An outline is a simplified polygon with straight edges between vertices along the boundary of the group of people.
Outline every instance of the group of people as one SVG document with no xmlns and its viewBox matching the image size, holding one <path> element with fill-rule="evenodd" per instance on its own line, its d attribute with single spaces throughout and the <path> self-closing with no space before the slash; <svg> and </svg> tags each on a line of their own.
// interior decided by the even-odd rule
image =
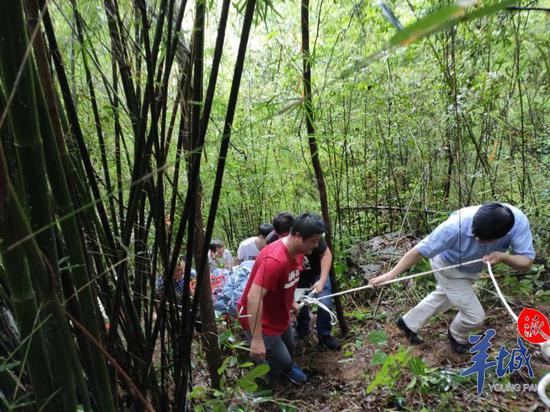
<svg viewBox="0 0 550 412">
<path fill-rule="evenodd" d="M 303 338 L 310 333 L 310 312 L 307 306 L 299 308 L 295 300 L 295 288 L 309 288 L 330 311 L 334 305 L 331 298 L 322 299 L 332 293 L 329 275 L 333 256 L 324 238 L 325 224 L 319 216 L 307 212 L 296 217 L 286 211 L 276 215 L 271 224 L 260 225 L 257 235 L 240 242 L 235 262 L 221 241 L 213 241 L 209 257 L 211 268 L 230 268 L 235 263 L 246 267 L 238 293 L 235 313 L 250 343 L 250 356 L 260 362 L 266 362 L 270 365 L 269 379 L 270 385 L 275 385 L 284 377 L 298 384 L 307 382 L 308 378 L 292 359 L 295 347 L 295 337 Z M 484 262 L 493 265 L 502 263 L 517 271 L 527 271 L 532 265 L 535 255 L 528 219 L 522 211 L 511 205 L 493 202 L 456 210 L 431 233 L 405 254 L 391 270 L 370 280 L 370 285 L 377 287 L 407 271 L 424 258 L 430 259 L 437 283 L 436 289 L 412 309 L 396 321 L 397 326 L 406 336 L 410 344 L 416 345 L 424 343 L 418 332 L 432 317 L 451 308 L 456 308 L 458 313 L 448 328 L 448 337 L 452 351 L 461 354 L 470 351 L 469 334 L 483 325 L 485 313 L 472 285 L 479 278 Z M 320 308 L 317 312 L 316 330 L 319 343 L 332 350 L 338 350 L 341 344 L 331 333 L 330 314 Z M 297 316 L 294 328 L 291 321 L 292 311 Z"/>
<path fill-rule="evenodd" d="M 254 256 L 255 262 L 251 273 L 238 304 L 239 320 L 250 342 L 250 355 L 254 358 L 268 363 L 270 367 L 269 379 L 273 386 L 284 376 L 296 383 L 305 383 L 309 377 L 292 361 L 295 345 L 294 337 L 305 338 L 310 332 L 310 317 L 309 308 L 305 306 L 299 309 L 295 299 L 295 289 L 298 287 L 310 289 L 321 299 L 332 292 L 329 276 L 332 259 L 332 255 L 323 237 L 326 230 L 325 224 L 319 216 L 307 212 L 295 218 L 290 213 L 281 212 L 273 220 L 273 230 L 259 241 L 258 255 Z M 340 349 L 340 343 L 331 333 L 330 315 L 323 310 L 318 310 L 316 328 L 319 343 L 331 350 Z M 295 312 L 297 320 L 295 329 L 291 324 L 291 312 Z M 238 249 L 243 250 L 252 240 L 247 238 Z M 326 299 L 325 306 L 332 308 L 332 299 Z"/>
<path fill-rule="evenodd" d="M 456 308 L 458 313 L 448 328 L 448 338 L 453 352 L 464 354 L 470 350 L 469 334 L 482 326 L 485 319 L 485 313 L 472 285 L 479 278 L 484 262 L 493 265 L 502 263 L 517 271 L 527 271 L 533 263 L 535 255 L 528 219 L 522 211 L 511 205 L 494 202 L 463 208 L 454 212 L 430 234 L 403 256 L 391 270 L 370 280 L 370 285 L 377 287 L 407 271 L 424 258 L 429 258 L 437 283 L 436 289 L 412 309 L 395 322 L 413 346 L 424 343 L 418 332 L 432 317 L 449 309 Z M 332 255 L 323 238 L 326 226 L 318 216 L 306 213 L 294 219 L 283 212 L 274 219 L 274 229 L 266 238 L 266 245 L 256 257 L 252 272 L 239 302 L 240 320 L 250 342 L 250 356 L 270 365 L 269 379 L 273 386 L 284 376 L 296 383 L 306 382 L 309 378 L 292 360 L 294 345 L 294 334 L 290 322 L 290 312 L 297 309 L 293 290 L 298 286 L 312 287 L 321 297 L 330 294 L 331 287 L 328 276 Z M 317 330 L 319 341 L 332 349 L 340 348 L 338 342 L 330 334 L 330 319 L 328 313 L 319 309 L 317 317 Z M 309 332 L 309 312 L 299 313 L 296 331 L 299 336 Z M 333 302 L 322 302 L 330 307 Z"/>
</svg>

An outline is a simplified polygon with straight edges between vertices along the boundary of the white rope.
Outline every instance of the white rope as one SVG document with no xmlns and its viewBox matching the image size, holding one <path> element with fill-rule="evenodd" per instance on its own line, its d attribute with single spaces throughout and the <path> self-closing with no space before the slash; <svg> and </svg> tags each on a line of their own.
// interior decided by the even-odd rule
<svg viewBox="0 0 550 412">
<path fill-rule="evenodd" d="M 547 407 L 550 407 L 550 400 L 546 394 L 546 388 L 550 383 L 550 373 L 547 373 L 539 382 L 537 388 L 538 395 Z"/>
<path fill-rule="evenodd" d="M 317 298 L 311 295 L 302 295 L 299 300 L 299 309 L 305 305 L 309 305 L 314 304 L 320 308 L 324 310 L 329 314 L 331 319 L 329 323 L 333 326 L 337 324 L 338 320 L 336 314 L 327 307 L 324 303 L 320 302 L 320 300 L 330 297 L 328 296 Z"/>
<path fill-rule="evenodd" d="M 362 290 L 374 288 L 371 284 L 350 289 L 327 295 L 316 299 L 312 294 L 301 296 L 298 303 L 302 306 L 314 304 L 329 313 L 331 320 L 331 325 L 335 325 L 337 322 L 337 315 L 329 309 L 326 305 L 320 302 L 320 300 L 326 299 Z M 415 278 L 433 273 L 437 271 L 455 268 L 466 265 L 483 261 L 481 258 L 454 265 L 448 266 L 444 268 L 422 272 L 401 277 L 380 283 L 378 286 L 382 286 L 393 283 Z"/>
<path fill-rule="evenodd" d="M 506 299 L 502 293 L 496 280 L 492 271 L 492 267 L 490 263 L 489 262 L 485 262 L 487 265 L 489 275 L 494 285 L 498 295 L 501 301 L 517 325 L 518 317 L 513 311 L 510 307 Z"/>
<path fill-rule="evenodd" d="M 508 311 L 517 325 L 518 320 L 518 316 L 513 312 L 504 296 L 501 292 L 497 282 L 493 274 L 491 264 L 487 261 L 488 272 L 490 277 L 494 285 L 498 295 L 501 301 Z M 537 387 L 537 391 L 541 399 L 547 407 L 550 407 L 550 400 L 546 394 L 546 388 L 550 383 L 550 373 L 547 373 L 539 382 Z M 541 351 L 546 358 L 550 358 L 550 343 L 549 338 L 537 325 L 537 331 L 547 340 L 539 344 Z"/>
<path fill-rule="evenodd" d="M 438 269 L 422 272 L 401 277 L 394 279 L 381 283 L 376 286 L 383 286 L 389 284 L 406 280 L 414 278 L 433 273 L 437 271 L 445 270 L 483 261 L 483 259 L 476 259 L 470 261 Z M 321 299 L 331 298 L 332 297 L 354 292 L 357 291 L 372 288 L 374 287 L 371 285 L 365 285 L 363 286 L 335 293 L 322 297 Z"/>
</svg>

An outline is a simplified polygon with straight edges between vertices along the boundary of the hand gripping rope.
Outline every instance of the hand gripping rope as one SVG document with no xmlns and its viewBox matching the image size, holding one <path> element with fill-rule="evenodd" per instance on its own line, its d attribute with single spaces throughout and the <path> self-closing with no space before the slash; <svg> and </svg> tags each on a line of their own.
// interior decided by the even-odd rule
<svg viewBox="0 0 550 412">
<path fill-rule="evenodd" d="M 315 290 L 306 295 L 301 296 L 298 302 L 300 308 L 306 305 L 315 304 L 330 314 L 331 321 L 331 325 L 337 324 L 337 317 L 335 313 L 330 310 L 327 306 L 319 301 L 365 289 L 372 289 L 373 285 L 365 285 L 363 286 L 335 293 L 319 298 L 314 298 Z M 393 279 L 379 284 L 381 286 L 414 278 L 430 274 L 440 270 L 449 269 L 483 261 L 483 258 L 470 261 L 455 265 L 445 267 L 440 269 L 427 271 Z M 493 273 L 491 263 L 485 262 L 487 266 L 489 275 L 494 285 L 496 291 L 502 303 L 514 321 L 517 325 L 518 317 L 513 311 L 502 293 Z M 539 381 L 537 389 L 539 396 L 546 406 L 550 408 L 550 400 L 546 394 L 546 388 L 550 383 L 550 372 Z M 542 352 L 546 358 L 550 358 L 550 339 L 540 344 Z M 549 338 L 538 327 L 538 331 L 546 338 Z"/>
<path fill-rule="evenodd" d="M 305 305 L 315 304 L 330 314 L 331 320 L 331 325 L 335 325 L 337 322 L 337 316 L 322 303 L 319 301 L 326 299 L 362 290 L 375 288 L 371 285 L 366 285 L 354 288 L 324 296 L 320 298 L 314 298 L 315 292 L 313 291 L 306 295 L 301 296 L 297 303 L 298 303 L 300 308 Z M 379 284 L 381 286 L 411 279 L 433 273 L 442 269 L 437 269 L 409 275 L 390 280 Z M 474 260 L 455 265 L 445 267 L 444 269 L 449 269 L 483 261 L 483 258 Z"/>
</svg>

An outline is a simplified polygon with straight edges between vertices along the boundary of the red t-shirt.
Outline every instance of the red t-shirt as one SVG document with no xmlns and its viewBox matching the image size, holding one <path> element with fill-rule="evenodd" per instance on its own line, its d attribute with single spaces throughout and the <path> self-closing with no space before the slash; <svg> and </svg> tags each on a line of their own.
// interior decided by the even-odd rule
<svg viewBox="0 0 550 412">
<path fill-rule="evenodd" d="M 303 255 L 299 255 L 295 261 L 291 256 L 281 239 L 264 247 L 256 258 L 252 271 L 238 304 L 239 321 L 245 330 L 250 330 L 247 314 L 247 303 L 249 290 L 254 283 L 268 290 L 263 299 L 262 328 L 263 335 L 276 336 L 281 335 L 288 329 L 290 321 L 290 311 L 294 298 L 294 294 L 302 265 Z"/>
</svg>

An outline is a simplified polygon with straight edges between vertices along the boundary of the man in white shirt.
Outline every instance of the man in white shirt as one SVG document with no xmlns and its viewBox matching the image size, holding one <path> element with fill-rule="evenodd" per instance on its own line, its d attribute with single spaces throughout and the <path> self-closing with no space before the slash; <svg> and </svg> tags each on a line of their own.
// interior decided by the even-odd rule
<svg viewBox="0 0 550 412">
<path fill-rule="evenodd" d="M 258 255 L 262 249 L 266 246 L 267 242 L 266 238 L 269 233 L 273 230 L 273 226 L 267 223 L 259 226 L 258 235 L 254 236 L 242 241 L 239 246 L 237 254 L 237 264 L 247 260 L 254 260 Z"/>
</svg>

